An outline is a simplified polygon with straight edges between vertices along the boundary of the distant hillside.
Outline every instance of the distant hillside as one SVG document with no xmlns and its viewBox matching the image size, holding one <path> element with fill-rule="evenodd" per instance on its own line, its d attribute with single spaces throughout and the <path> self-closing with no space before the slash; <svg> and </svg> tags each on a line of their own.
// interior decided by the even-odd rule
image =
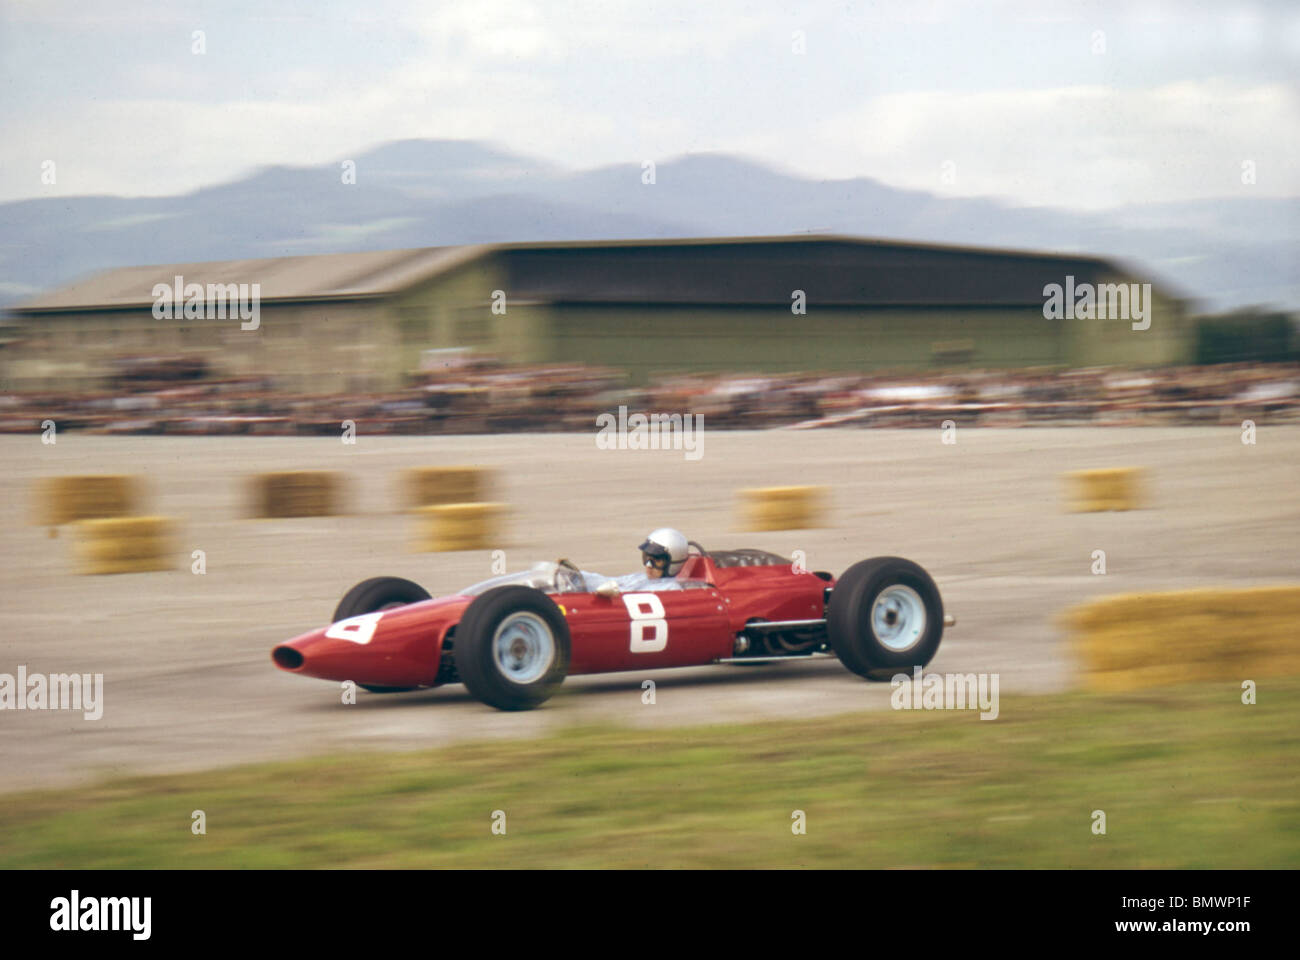
<svg viewBox="0 0 1300 960">
<path fill-rule="evenodd" d="M 1300 309 L 1300 200 L 1233 199 L 1126 207 L 1103 215 L 1044 208 L 1017 208 L 993 200 L 948 198 L 889 187 L 868 178 L 824 181 L 801 179 L 740 158 L 721 155 L 686 156 L 658 164 L 655 185 L 644 185 L 640 162 L 574 173 L 473 141 L 409 141 L 393 142 L 356 158 L 356 184 L 343 185 L 340 167 L 269 168 L 237 181 L 174 197 L 132 198 L 97 196 L 40 199 L 0 204 L 0 307 L 94 271 L 116 266 L 499 241 L 607 239 L 832 232 L 876 237 L 1090 253 L 1126 259 L 1212 310 L 1264 302 Z"/>
</svg>

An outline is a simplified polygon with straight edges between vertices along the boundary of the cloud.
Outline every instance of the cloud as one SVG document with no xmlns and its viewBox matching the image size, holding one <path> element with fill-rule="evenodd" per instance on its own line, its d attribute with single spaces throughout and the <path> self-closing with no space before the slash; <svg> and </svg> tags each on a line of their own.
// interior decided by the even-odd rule
<svg viewBox="0 0 1300 960">
<path fill-rule="evenodd" d="M 995 6 L 995 22 L 967 26 L 968 8 L 941 2 L 899 6 L 849 5 L 805 17 L 802 12 L 755 12 L 744 3 L 478 1 L 437 6 L 378 0 L 366 12 L 322 0 L 318 7 L 269 6 L 263 19 L 207 16 L 209 54 L 189 54 L 189 16 L 154 24 L 133 0 L 123 24 L 95 22 L 91 45 L 77 47 L 56 70 L 25 29 L 87 43 L 71 0 L 18 7 L 5 51 L 13 84 L 8 103 L 0 106 L 0 200 L 104 192 L 118 195 L 171 195 L 247 174 L 258 166 L 324 164 L 353 157 L 382 142 L 407 138 L 482 139 L 571 169 L 663 159 L 688 152 L 732 152 L 821 178 L 872 176 L 895 186 L 1092 209 L 1126 202 L 1233 195 L 1246 188 L 1261 196 L 1297 195 L 1300 185 L 1300 92 L 1262 56 L 1264 75 L 1244 75 L 1240 60 L 1194 58 L 1225 72 L 1201 80 L 1149 51 L 1204 35 L 1217 21 L 1199 15 L 1179 28 L 1177 7 L 1153 3 L 1112 22 L 1087 4 L 1010 2 Z M 1262 42 L 1260 22 L 1280 38 L 1294 38 L 1296 17 L 1278 22 L 1268 7 L 1225 14 L 1219 44 L 1234 57 Z M 1086 47 L 1095 20 L 1107 26 L 1108 54 L 1093 58 Z M 791 30 L 808 30 L 808 55 L 791 55 Z M 58 183 L 41 183 L 41 162 L 57 161 Z M 1004 63 L 1020 49 L 1028 63 L 1012 75 Z M 1241 184 L 1242 163 L 1254 161 L 1257 183 Z"/>
<path fill-rule="evenodd" d="M 1220 81 L 1182 82 L 1146 90 L 1125 90 L 1096 86 L 1020 91 L 902 93 L 876 97 L 859 109 L 829 118 L 787 158 L 794 167 L 811 172 L 827 170 L 831 156 L 836 176 L 864 172 L 895 185 L 954 195 L 1012 197 L 1026 203 L 1098 209 L 1123 203 L 1241 195 L 1245 189 L 1266 196 L 1295 196 L 1300 190 L 1300 101 L 1293 89 L 1278 85 L 1244 87 Z M 771 154 L 779 143 L 754 140 L 751 151 Z M 1256 184 L 1242 183 L 1243 163 L 1255 164 Z"/>
</svg>

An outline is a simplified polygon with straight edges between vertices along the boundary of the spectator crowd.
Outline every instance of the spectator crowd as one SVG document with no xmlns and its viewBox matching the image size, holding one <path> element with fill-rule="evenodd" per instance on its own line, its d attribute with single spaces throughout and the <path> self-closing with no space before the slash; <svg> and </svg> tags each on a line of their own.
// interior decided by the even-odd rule
<svg viewBox="0 0 1300 960">
<path fill-rule="evenodd" d="M 484 358 L 436 372 L 414 373 L 408 386 L 392 393 L 305 395 L 282 392 L 271 378 L 212 378 L 201 360 L 178 358 L 139 358 L 127 364 L 99 391 L 80 394 L 0 394 L 0 432 L 32 432 L 52 420 L 60 429 L 129 434 L 338 434 L 345 420 L 364 434 L 422 434 L 592 430 L 597 415 L 626 406 L 630 412 L 703 414 L 706 427 L 720 429 L 833 426 L 933 426 L 947 419 L 966 424 L 1013 426 L 1047 423 L 1113 424 L 1238 422 L 1248 418 L 1300 420 L 1300 364 L 1223 364 L 1149 369 L 1010 370 L 919 372 L 663 375 L 637 386 L 622 371 L 577 365 L 507 366 Z"/>
</svg>

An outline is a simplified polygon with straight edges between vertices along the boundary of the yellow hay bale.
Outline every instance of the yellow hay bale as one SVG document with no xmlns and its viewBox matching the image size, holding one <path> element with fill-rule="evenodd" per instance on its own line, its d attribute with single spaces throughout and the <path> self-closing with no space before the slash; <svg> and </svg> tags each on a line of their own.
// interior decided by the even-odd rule
<svg viewBox="0 0 1300 960">
<path fill-rule="evenodd" d="M 403 472 L 403 498 L 407 509 L 436 505 L 480 502 L 486 498 L 492 478 L 492 472 L 486 468 L 474 466 L 414 467 Z"/>
<path fill-rule="evenodd" d="M 459 503 L 416 508 L 417 529 L 414 549 L 418 551 L 431 551 L 440 552 L 479 549 L 488 549 L 499 544 L 502 524 L 506 509 L 503 503 Z"/>
<path fill-rule="evenodd" d="M 1076 471 L 1064 474 L 1066 483 L 1069 508 L 1072 512 L 1123 511 L 1140 508 L 1142 500 L 1143 472 L 1140 468 L 1125 467 Z"/>
<path fill-rule="evenodd" d="M 1072 647 L 1083 664 L 1085 685 L 1098 690 L 1138 689 L 1145 686 L 1223 678 L 1252 679 L 1265 672 L 1271 675 L 1300 673 L 1300 585 L 1237 589 L 1205 589 L 1106 597 L 1066 611 L 1061 620 L 1072 633 Z"/>
<path fill-rule="evenodd" d="M 824 525 L 826 488 L 819 486 L 786 486 L 743 489 L 738 491 L 741 503 L 741 524 L 745 530 L 755 532 L 794 529 L 807 529 Z"/>
<path fill-rule="evenodd" d="M 78 572 L 84 574 L 108 574 L 172 569 L 175 565 L 174 537 L 175 521 L 171 518 L 154 516 L 83 520 L 76 523 L 77 540 L 75 550 Z"/>
<path fill-rule="evenodd" d="M 314 470 L 310 471 L 288 471 L 257 474 L 252 479 L 252 516 L 263 518 L 284 517 L 324 516 L 340 514 L 344 481 L 341 473 L 335 471 Z"/>
<path fill-rule="evenodd" d="M 36 513 L 35 522 L 44 525 L 58 525 L 86 519 L 125 516 L 138 509 L 143 485 L 139 478 L 133 475 L 100 475 L 68 476 L 49 477 L 36 482 L 35 489 Z"/>
</svg>

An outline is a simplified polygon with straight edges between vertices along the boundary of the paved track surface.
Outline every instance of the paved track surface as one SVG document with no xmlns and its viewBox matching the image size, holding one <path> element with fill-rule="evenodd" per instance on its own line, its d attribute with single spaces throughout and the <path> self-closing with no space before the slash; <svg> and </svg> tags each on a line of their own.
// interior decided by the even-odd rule
<svg viewBox="0 0 1300 960">
<path fill-rule="evenodd" d="M 673 524 L 708 547 L 756 546 L 783 553 L 804 550 L 811 568 L 836 572 L 869 555 L 905 555 L 931 570 L 958 625 L 946 635 L 932 671 L 999 673 L 1002 693 L 1052 693 L 1070 686 L 1074 669 L 1055 615 L 1066 606 L 1106 593 L 1300 581 L 1300 427 L 1260 427 L 1256 446 L 1243 445 L 1235 428 L 1101 428 L 959 429 L 955 445 L 943 445 L 938 430 L 708 432 L 702 460 L 688 462 L 681 451 L 600 451 L 589 434 L 370 439 L 363 425 L 355 447 L 333 438 L 122 438 L 64 435 L 48 447 L 38 437 L 0 436 L 2 506 L 0 566 L 0 672 L 91 672 L 105 675 L 104 718 L 93 722 L 67 711 L 0 711 L 0 790 L 67 784 L 103 775 L 186 770 L 344 749 L 415 749 L 456 741 L 531 736 L 576 723 L 675 725 L 809 716 L 888 707 L 889 686 L 861 681 L 832 660 L 789 665 L 707 668 L 574 678 L 539 711 L 511 715 L 482 706 L 458 686 L 398 695 L 359 694 L 356 705 L 343 705 L 337 685 L 280 673 L 268 659 L 272 645 L 326 621 L 343 591 L 361 579 L 385 573 L 415 579 L 436 595 L 491 575 L 489 552 L 411 553 L 413 522 L 398 511 L 397 471 L 408 466 L 477 463 L 499 468 L 498 498 L 512 505 L 504 549 L 510 570 L 565 555 L 589 569 L 618 574 L 636 568 L 638 542 L 651 528 Z M 31 482 L 40 476 L 128 471 L 148 476 L 150 510 L 182 521 L 176 571 L 103 577 L 74 575 L 71 532 L 31 526 Z M 350 516 L 247 520 L 247 476 L 260 470 L 341 469 L 353 478 Z M 739 531 L 734 492 L 738 487 L 822 482 L 833 490 L 830 527 L 754 535 Z M 1117 464 L 1150 468 L 1150 508 L 1129 513 L 1073 514 L 1063 512 L 1061 471 Z M 189 554 L 206 551 L 207 574 L 191 574 Z M 1091 574 L 1093 550 L 1106 551 L 1107 575 Z M 645 678 L 658 683 L 655 705 L 640 701 Z"/>
</svg>

